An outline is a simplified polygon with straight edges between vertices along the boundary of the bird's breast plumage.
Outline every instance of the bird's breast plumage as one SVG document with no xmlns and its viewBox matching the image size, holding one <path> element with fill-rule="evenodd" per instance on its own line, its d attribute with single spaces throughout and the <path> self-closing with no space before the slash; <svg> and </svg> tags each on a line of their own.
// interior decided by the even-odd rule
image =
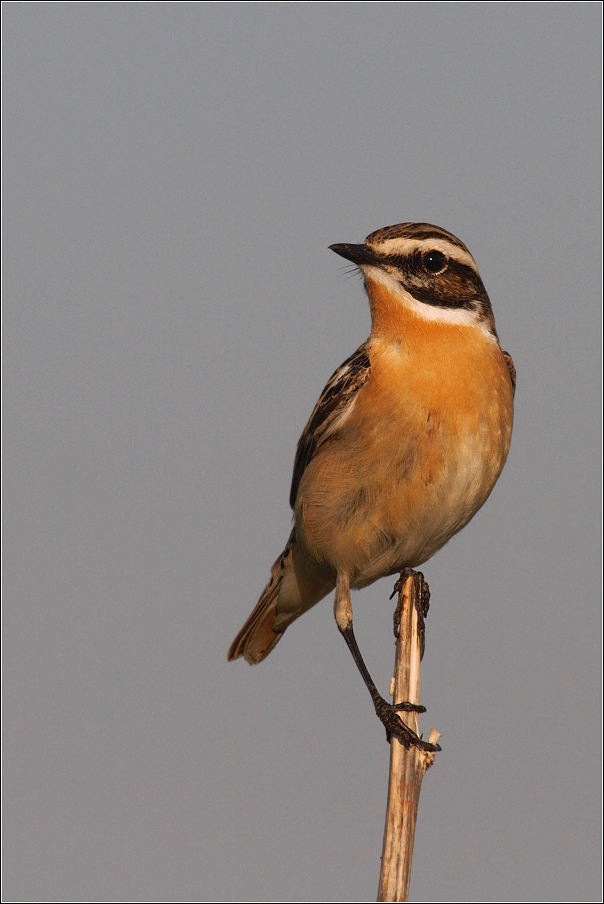
<svg viewBox="0 0 604 904">
<path fill-rule="evenodd" d="M 497 340 L 476 327 L 454 326 L 407 317 L 402 331 L 370 336 L 367 346 L 371 364 L 370 376 L 358 394 L 349 417 L 309 464 L 301 481 L 295 512 L 297 536 L 311 558 L 327 566 L 346 571 L 357 588 L 408 566 L 416 566 L 427 560 L 470 520 L 488 497 L 504 465 L 510 444 L 512 425 L 512 388 L 508 370 Z"/>
</svg>

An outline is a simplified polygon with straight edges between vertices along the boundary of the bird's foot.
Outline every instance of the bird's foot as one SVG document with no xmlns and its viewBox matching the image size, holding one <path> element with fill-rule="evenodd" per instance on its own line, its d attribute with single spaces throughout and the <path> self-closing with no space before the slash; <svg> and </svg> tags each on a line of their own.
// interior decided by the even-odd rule
<svg viewBox="0 0 604 904">
<path fill-rule="evenodd" d="M 396 704 L 392 704 L 392 709 L 397 712 L 402 711 L 408 712 L 425 713 L 426 711 L 426 707 L 422 705 L 414 704 L 407 702 L 403 702 Z"/>
<path fill-rule="evenodd" d="M 431 594 L 428 583 L 424 580 L 424 574 L 407 567 L 401 571 L 399 579 L 395 583 L 390 599 L 398 593 L 399 597 L 393 616 L 394 637 L 398 639 L 400 632 L 401 615 L 403 602 L 401 593 L 404 583 L 410 576 L 416 580 L 416 607 L 418 618 L 418 632 L 420 644 L 420 662 L 423 658 L 425 650 L 425 618 L 429 612 Z"/>
<path fill-rule="evenodd" d="M 426 742 L 404 723 L 396 711 L 397 708 L 408 708 L 407 711 L 425 711 L 425 707 L 417 706 L 413 704 L 405 703 L 395 706 L 389 703 L 380 696 L 374 700 L 376 713 L 386 730 L 387 740 L 389 744 L 392 737 L 396 737 L 405 748 L 409 749 L 414 746 L 427 752 L 436 752 L 441 750 L 440 745 Z"/>
<path fill-rule="evenodd" d="M 395 595 L 401 591 L 405 581 L 408 577 L 418 574 L 418 572 L 414 571 L 411 567 L 406 567 L 400 572 L 400 576 L 393 586 L 393 591 L 389 599 L 393 599 Z"/>
</svg>

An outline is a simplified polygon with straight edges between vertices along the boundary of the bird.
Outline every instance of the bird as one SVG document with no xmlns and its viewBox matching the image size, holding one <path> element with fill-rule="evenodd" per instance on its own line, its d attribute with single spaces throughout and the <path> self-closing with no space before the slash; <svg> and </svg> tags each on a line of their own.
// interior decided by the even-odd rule
<svg viewBox="0 0 604 904">
<path fill-rule="evenodd" d="M 351 589 L 359 590 L 382 578 L 424 564 L 472 519 L 488 498 L 505 464 L 511 442 L 516 372 L 511 356 L 501 348 L 490 301 L 475 261 L 465 244 L 449 231 L 431 224 L 406 222 L 376 230 L 360 244 L 332 244 L 329 249 L 356 266 L 362 275 L 371 313 L 371 331 L 367 340 L 331 375 L 297 443 L 290 494 L 294 525 L 284 550 L 272 566 L 269 583 L 228 651 L 228 661 L 243 657 L 250 665 L 264 661 L 293 622 L 335 589 L 334 612 L 336 623 L 353 656 L 389 738 L 393 735 L 406 745 L 435 749 L 412 732 L 399 717 L 396 709 L 426 710 L 413 704 L 391 705 L 380 695 L 364 663 L 354 635 Z"/>
</svg>

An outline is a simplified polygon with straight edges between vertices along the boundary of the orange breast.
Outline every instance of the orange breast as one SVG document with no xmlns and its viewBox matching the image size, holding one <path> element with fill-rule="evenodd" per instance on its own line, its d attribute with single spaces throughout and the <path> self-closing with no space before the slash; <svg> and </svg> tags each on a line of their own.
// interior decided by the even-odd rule
<svg viewBox="0 0 604 904">
<path fill-rule="evenodd" d="M 369 339 L 371 373 L 340 433 L 327 442 L 306 469 L 300 488 L 295 520 L 301 539 L 312 558 L 350 573 L 354 586 L 362 586 L 403 567 L 422 564 L 468 521 L 487 499 L 504 465 L 511 438 L 513 410 L 511 382 L 499 345 L 476 326 L 458 326 L 428 321 L 395 307 L 389 319 L 383 316 Z"/>
</svg>

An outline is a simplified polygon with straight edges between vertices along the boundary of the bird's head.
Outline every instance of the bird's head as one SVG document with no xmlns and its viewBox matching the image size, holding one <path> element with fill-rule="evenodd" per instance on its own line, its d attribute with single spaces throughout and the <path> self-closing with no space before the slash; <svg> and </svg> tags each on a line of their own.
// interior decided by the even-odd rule
<svg viewBox="0 0 604 904">
<path fill-rule="evenodd" d="M 368 235 L 363 244 L 333 244 L 330 249 L 358 266 L 363 274 L 372 307 L 372 314 L 376 315 L 375 306 L 384 305 L 384 299 L 388 299 L 388 305 L 402 305 L 410 312 L 424 319 L 457 325 L 476 326 L 496 338 L 495 323 L 489 298 L 472 255 L 460 240 L 442 228 L 426 223 L 402 223 L 380 229 Z"/>
</svg>

